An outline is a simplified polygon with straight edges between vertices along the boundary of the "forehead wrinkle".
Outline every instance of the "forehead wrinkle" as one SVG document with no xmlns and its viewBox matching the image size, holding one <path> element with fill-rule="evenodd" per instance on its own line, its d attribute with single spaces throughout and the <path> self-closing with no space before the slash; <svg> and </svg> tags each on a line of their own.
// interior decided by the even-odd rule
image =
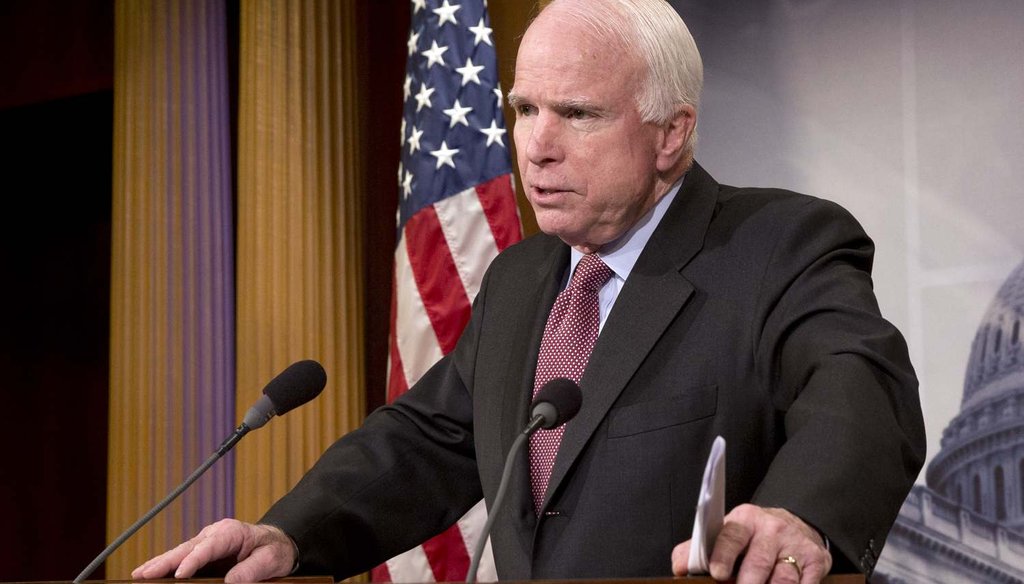
<svg viewBox="0 0 1024 584">
<path fill-rule="evenodd" d="M 526 101 L 536 101 L 542 94 L 554 95 L 547 103 L 572 107 L 599 107 L 599 99 L 586 95 L 570 95 L 583 84 L 588 86 L 597 83 L 604 85 L 611 77 L 626 87 L 636 86 L 640 72 L 634 59 L 624 55 L 616 60 L 613 52 L 607 52 L 607 47 L 574 47 L 574 51 L 560 60 L 544 59 L 543 55 L 535 54 L 529 56 L 528 68 L 517 67 L 514 85 L 507 93 L 506 99 L 511 106 Z M 615 62 L 612 69 L 601 64 Z M 525 59 L 519 58 L 520 65 Z"/>
</svg>

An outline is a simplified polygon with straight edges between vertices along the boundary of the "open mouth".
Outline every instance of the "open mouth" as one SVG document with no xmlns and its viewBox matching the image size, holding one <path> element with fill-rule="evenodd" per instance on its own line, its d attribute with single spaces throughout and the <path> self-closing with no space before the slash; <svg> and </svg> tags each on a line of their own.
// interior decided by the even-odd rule
<svg viewBox="0 0 1024 584">
<path fill-rule="evenodd" d="M 546 188 L 537 186 L 533 186 L 532 189 L 535 194 L 542 196 L 561 193 L 566 192 L 562 189 L 556 188 Z"/>
</svg>

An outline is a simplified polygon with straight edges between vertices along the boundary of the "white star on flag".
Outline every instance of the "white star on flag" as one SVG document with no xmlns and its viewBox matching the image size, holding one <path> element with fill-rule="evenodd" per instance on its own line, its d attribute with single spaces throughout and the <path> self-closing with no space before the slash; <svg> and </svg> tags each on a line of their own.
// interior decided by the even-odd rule
<svg viewBox="0 0 1024 584">
<path fill-rule="evenodd" d="M 407 43 L 408 53 L 409 56 L 413 55 L 416 51 L 418 47 L 418 41 L 421 34 L 414 32 L 410 32 L 409 39 Z"/>
<path fill-rule="evenodd" d="M 482 41 L 489 45 L 493 45 L 490 36 L 493 30 L 492 28 L 486 26 L 483 18 L 481 18 L 478 25 L 469 27 L 469 30 L 473 32 L 475 36 L 474 41 L 474 45 L 478 45 Z"/>
<path fill-rule="evenodd" d="M 465 66 L 454 69 L 462 75 L 462 86 L 464 86 L 471 81 L 478 85 L 482 84 L 477 73 L 485 69 L 485 66 L 479 65 L 474 65 L 471 58 L 467 58 L 466 64 Z"/>
<path fill-rule="evenodd" d="M 474 109 L 471 107 L 462 107 L 458 99 L 456 99 L 452 108 L 443 110 L 445 114 L 450 116 L 451 120 L 449 128 L 453 128 L 458 122 L 468 127 L 469 125 L 466 115 Z"/>
<path fill-rule="evenodd" d="M 493 91 L 497 98 L 497 109 L 501 109 L 503 105 L 503 94 L 499 83 L 493 90 Z"/>
<path fill-rule="evenodd" d="M 431 48 L 420 53 L 428 59 L 427 66 L 428 69 L 435 64 L 445 65 L 442 55 L 448 50 L 448 46 L 438 46 L 436 41 L 432 41 L 432 44 Z"/>
<path fill-rule="evenodd" d="M 412 132 L 407 141 L 409 145 L 410 154 L 414 154 L 416 150 L 420 149 L 420 139 L 424 132 L 422 130 L 418 130 L 414 125 Z"/>
<path fill-rule="evenodd" d="M 455 20 L 454 13 L 462 7 L 459 5 L 450 5 L 448 0 L 445 0 L 442 6 L 432 11 L 439 16 L 438 28 L 442 26 L 449 21 L 454 25 L 457 25 L 457 21 Z"/>
<path fill-rule="evenodd" d="M 407 74 L 404 81 L 403 90 L 403 100 L 407 100 L 411 94 L 411 90 L 412 78 Z"/>
<path fill-rule="evenodd" d="M 415 14 L 422 10 L 426 8 L 425 0 L 412 0 L 413 8 L 413 14 Z"/>
<path fill-rule="evenodd" d="M 478 130 L 487 136 L 487 141 L 486 146 L 490 146 L 492 143 L 496 142 L 503 147 L 505 146 L 503 142 L 502 137 L 507 131 L 503 128 L 497 126 L 496 120 L 492 120 L 491 124 L 489 128 L 482 128 Z"/>
<path fill-rule="evenodd" d="M 454 155 L 458 153 L 460 149 L 449 149 L 445 141 L 442 141 L 441 147 L 437 150 L 431 151 L 431 154 L 437 158 L 436 169 L 440 169 L 442 165 L 447 165 L 454 169 L 455 167 L 453 160 Z"/>
<path fill-rule="evenodd" d="M 420 86 L 421 87 L 420 91 L 416 94 L 415 98 L 417 102 L 417 106 L 416 111 L 419 112 L 423 107 L 432 108 L 432 104 L 430 100 L 431 95 L 434 93 L 435 89 L 427 87 L 425 83 Z"/>
<path fill-rule="evenodd" d="M 412 192 L 412 188 L 411 184 L 414 177 L 409 171 L 405 171 L 405 177 L 402 183 L 403 192 L 406 199 Z"/>
</svg>

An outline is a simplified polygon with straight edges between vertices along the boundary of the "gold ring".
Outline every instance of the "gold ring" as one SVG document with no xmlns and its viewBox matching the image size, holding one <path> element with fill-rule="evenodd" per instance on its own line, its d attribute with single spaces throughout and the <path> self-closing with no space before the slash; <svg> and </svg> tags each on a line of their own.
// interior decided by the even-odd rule
<svg viewBox="0 0 1024 584">
<path fill-rule="evenodd" d="M 786 555 L 788 556 L 781 557 L 777 560 L 777 564 L 782 563 L 793 566 L 797 572 L 798 580 L 802 580 L 802 569 L 798 561 L 792 555 Z"/>
</svg>

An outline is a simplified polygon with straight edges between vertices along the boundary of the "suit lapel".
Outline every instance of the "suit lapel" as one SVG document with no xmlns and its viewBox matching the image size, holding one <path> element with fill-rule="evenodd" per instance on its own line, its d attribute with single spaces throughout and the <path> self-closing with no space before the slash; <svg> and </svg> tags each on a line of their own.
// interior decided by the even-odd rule
<svg viewBox="0 0 1024 584">
<path fill-rule="evenodd" d="M 544 507 L 567 474 L 584 447 L 628 382 L 666 329 L 684 307 L 695 289 L 679 272 L 700 249 L 716 203 L 717 183 L 698 165 L 694 163 L 672 205 L 647 244 L 618 297 L 593 351 L 580 385 L 583 391 L 583 405 L 578 415 L 567 425 L 549 482 Z"/>
</svg>

